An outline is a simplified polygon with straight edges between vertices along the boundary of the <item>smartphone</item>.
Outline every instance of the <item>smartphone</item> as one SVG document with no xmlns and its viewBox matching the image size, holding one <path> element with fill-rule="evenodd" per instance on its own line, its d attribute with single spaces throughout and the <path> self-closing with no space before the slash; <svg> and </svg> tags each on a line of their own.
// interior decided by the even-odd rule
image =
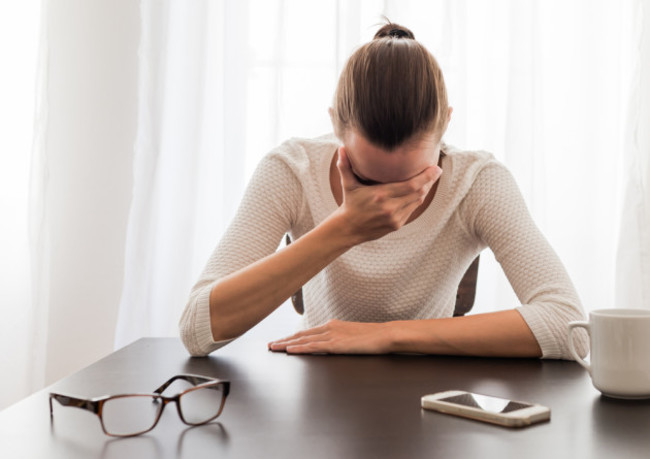
<svg viewBox="0 0 650 459">
<path fill-rule="evenodd" d="M 550 420 L 550 409 L 541 405 L 511 400 L 457 390 L 452 390 L 423 396 L 421 400 L 422 408 L 490 423 L 508 427 L 523 427 L 536 423 Z"/>
</svg>

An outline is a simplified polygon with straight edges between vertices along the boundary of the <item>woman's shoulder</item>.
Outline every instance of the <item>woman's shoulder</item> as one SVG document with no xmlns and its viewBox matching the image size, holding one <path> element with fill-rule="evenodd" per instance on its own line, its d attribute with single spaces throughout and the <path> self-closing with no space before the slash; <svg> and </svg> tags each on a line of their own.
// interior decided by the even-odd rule
<svg viewBox="0 0 650 459">
<path fill-rule="evenodd" d="M 466 151 L 451 147 L 448 154 L 451 160 L 454 180 L 460 198 L 459 203 L 464 202 L 464 207 L 469 209 L 473 212 L 484 205 L 510 207 L 521 200 L 521 194 L 515 178 L 508 168 L 492 154 L 486 151 Z"/>
<path fill-rule="evenodd" d="M 318 167 L 319 162 L 323 159 L 323 154 L 332 154 L 341 144 L 334 134 L 326 134 L 312 138 L 293 137 L 287 140 L 272 150 L 265 156 L 265 160 L 278 161 L 284 162 L 293 170 L 297 172 L 305 172 L 311 168 Z"/>
<path fill-rule="evenodd" d="M 481 181 L 494 174 L 499 175 L 508 174 L 506 167 L 499 161 L 495 157 L 492 153 L 484 150 L 464 150 L 448 144 L 443 144 L 442 149 L 446 156 L 443 160 L 443 175 L 446 167 L 448 168 L 451 175 L 451 180 L 457 193 L 464 195 L 472 189 L 478 179 Z"/>
<path fill-rule="evenodd" d="M 499 163 L 491 152 L 483 150 L 471 150 L 461 149 L 455 146 L 449 144 L 443 143 L 441 149 L 451 160 L 457 169 L 468 170 L 478 170 L 482 169 L 490 164 L 497 164 Z"/>
<path fill-rule="evenodd" d="M 469 214 L 473 214 L 475 210 L 491 202 L 508 202 L 518 199 L 519 191 L 514 178 L 506 166 L 497 159 L 492 153 L 482 150 L 464 150 L 444 144 L 443 149 L 447 156 L 443 161 L 443 174 L 448 173 L 448 188 L 451 202 L 461 210 L 469 210 Z"/>
</svg>

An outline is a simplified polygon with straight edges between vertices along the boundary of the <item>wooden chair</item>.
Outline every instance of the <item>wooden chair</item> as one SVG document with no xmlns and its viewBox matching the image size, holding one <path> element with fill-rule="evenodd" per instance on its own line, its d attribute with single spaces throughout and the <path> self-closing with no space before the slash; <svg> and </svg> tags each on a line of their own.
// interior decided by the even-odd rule
<svg viewBox="0 0 650 459">
<path fill-rule="evenodd" d="M 457 291 L 455 308 L 454 313 L 454 317 L 462 316 L 468 313 L 472 308 L 474 303 L 476 291 L 478 269 L 480 254 L 474 260 L 465 273 L 460 283 Z M 304 306 L 302 288 L 291 296 L 292 303 L 297 313 L 302 315 L 304 312 Z M 288 246 L 292 241 L 287 233 L 285 240 Z"/>
</svg>

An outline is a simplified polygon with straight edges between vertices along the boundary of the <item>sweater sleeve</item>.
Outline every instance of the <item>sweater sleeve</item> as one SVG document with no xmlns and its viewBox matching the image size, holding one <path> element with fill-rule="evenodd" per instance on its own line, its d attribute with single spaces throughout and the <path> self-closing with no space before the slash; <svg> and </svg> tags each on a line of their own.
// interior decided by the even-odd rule
<svg viewBox="0 0 650 459">
<path fill-rule="evenodd" d="M 211 290 L 220 279 L 249 265 L 273 253 L 278 248 L 283 236 L 291 227 L 297 216 L 302 198 L 302 189 L 297 177 L 285 161 L 277 154 L 271 153 L 260 162 L 248 185 L 235 217 L 209 259 L 200 277 L 190 292 L 189 298 L 179 323 L 180 338 L 191 356 L 204 356 L 232 341 L 232 340 L 215 341 L 212 335 L 210 317 L 209 301 Z"/>
<path fill-rule="evenodd" d="M 584 314 L 576 291 L 564 267 L 553 249 L 532 220 L 516 182 L 508 170 L 497 161 L 490 161 L 478 174 L 466 198 L 467 213 L 470 217 L 470 226 L 477 237 L 490 247 L 505 273 L 521 304 L 517 309 L 535 336 L 543 353 L 542 358 L 572 359 L 568 345 L 567 323 L 574 320 L 584 320 Z M 577 351 L 582 357 L 588 352 L 588 339 L 586 333 L 575 333 L 574 337 Z"/>
</svg>

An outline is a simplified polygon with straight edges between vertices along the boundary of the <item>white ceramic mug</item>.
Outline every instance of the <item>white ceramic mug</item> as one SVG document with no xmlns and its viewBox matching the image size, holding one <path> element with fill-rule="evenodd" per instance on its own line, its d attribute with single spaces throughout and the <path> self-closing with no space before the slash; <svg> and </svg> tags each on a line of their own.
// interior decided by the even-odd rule
<svg viewBox="0 0 650 459">
<path fill-rule="evenodd" d="M 576 361 L 588 370 L 594 386 L 606 396 L 618 398 L 650 398 L 650 310 L 632 309 L 602 309 L 589 312 L 589 322 L 569 322 L 568 327 L 570 350 Z M 590 364 L 579 357 L 575 349 L 572 334 L 577 327 L 584 327 L 589 334 L 591 343 Z"/>
</svg>

